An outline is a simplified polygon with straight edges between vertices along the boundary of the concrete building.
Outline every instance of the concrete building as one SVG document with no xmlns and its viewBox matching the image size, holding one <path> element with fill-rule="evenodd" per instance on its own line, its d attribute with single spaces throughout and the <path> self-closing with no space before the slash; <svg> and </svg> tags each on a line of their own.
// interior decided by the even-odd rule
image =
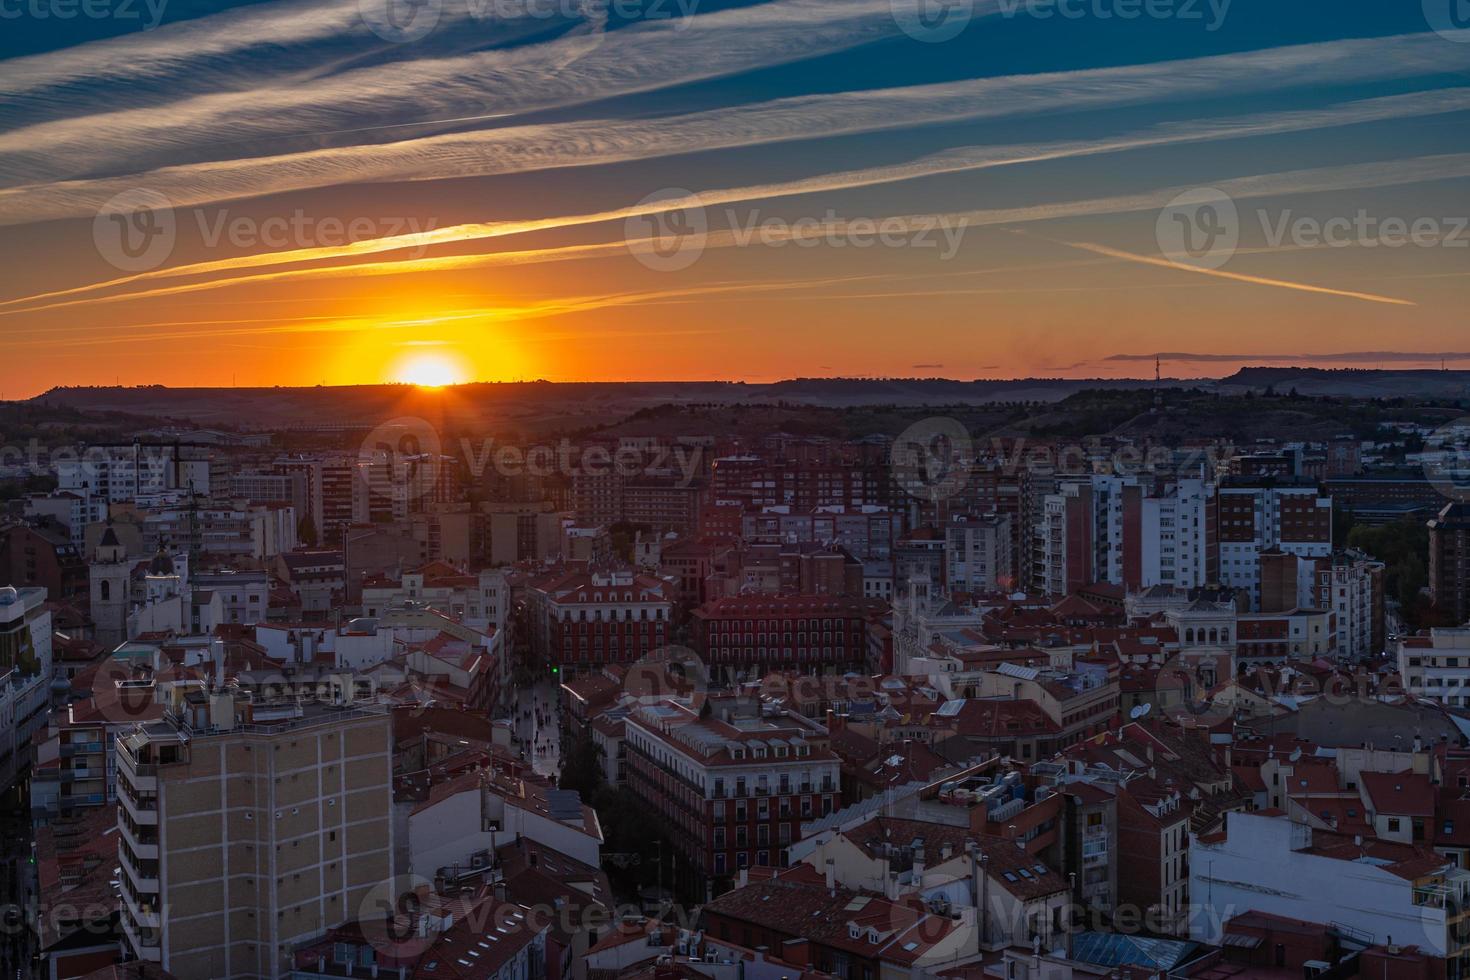
<svg viewBox="0 0 1470 980">
<path fill-rule="evenodd" d="M 956 517 L 944 526 L 945 542 L 946 582 L 952 591 L 975 593 L 990 593 L 1014 589 L 1016 585 L 1013 575 L 1014 559 L 1011 551 L 1013 537 L 1012 518 L 1009 514 L 993 513 L 979 516 Z"/>
<path fill-rule="evenodd" d="M 1397 656 L 1398 670 L 1406 691 L 1411 696 L 1433 699 L 1451 707 L 1470 707 L 1470 628 L 1433 628 L 1428 635 L 1404 637 L 1398 642 Z"/>
<path fill-rule="evenodd" d="M 14 784 L 19 774 L 30 766 L 33 739 L 46 725 L 50 705 L 52 672 L 52 633 L 51 613 L 45 608 L 46 591 L 37 587 L 19 589 L 8 585 L 0 588 L 0 791 L 7 790 Z"/>
<path fill-rule="evenodd" d="M 1218 945 L 1223 939 L 1223 922 L 1242 912 L 1251 911 L 1313 922 L 1324 918 L 1324 902 L 1338 933 L 1363 946 L 1377 944 L 1413 945 L 1446 961 L 1446 976 L 1463 976 L 1467 966 L 1466 900 L 1470 897 L 1470 873 L 1453 866 L 1449 859 L 1425 847 L 1327 831 L 1292 821 L 1278 811 L 1227 813 L 1225 831 L 1192 838 L 1189 891 L 1194 907 L 1189 938 Z"/>
<path fill-rule="evenodd" d="M 1326 558 L 1332 554 L 1332 499 L 1321 492 L 1316 482 L 1288 477 L 1230 477 L 1217 488 L 1216 512 L 1218 547 L 1218 574 L 1211 577 L 1225 586 L 1245 592 L 1250 598 L 1252 611 L 1262 609 L 1262 555 L 1275 550 L 1304 558 Z"/>
<path fill-rule="evenodd" d="M 1428 525 L 1430 533 L 1429 554 L 1429 586 L 1431 598 L 1436 607 L 1456 625 L 1470 623 L 1470 504 L 1455 502 L 1445 506 Z"/>
<path fill-rule="evenodd" d="M 388 712 L 376 706 L 338 706 L 322 703 L 258 704 L 225 691 L 210 695 L 197 689 L 175 693 L 164 721 L 141 726 L 116 741 L 123 945 L 129 956 L 154 963 L 182 980 L 220 978 L 277 978 L 290 974 L 292 950 L 362 913 L 369 892 L 392 879 L 393 827 L 391 815 L 392 738 Z"/>
</svg>

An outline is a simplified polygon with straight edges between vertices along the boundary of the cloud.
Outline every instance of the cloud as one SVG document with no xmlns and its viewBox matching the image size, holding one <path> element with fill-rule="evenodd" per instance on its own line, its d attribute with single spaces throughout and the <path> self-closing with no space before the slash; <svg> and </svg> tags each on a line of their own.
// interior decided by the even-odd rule
<svg viewBox="0 0 1470 980">
<path fill-rule="evenodd" d="M 15 223 L 91 214 L 116 193 L 144 185 L 182 206 L 344 183 L 437 179 L 516 173 L 546 168 L 593 165 L 894 128 L 1272 90 L 1307 84 L 1332 84 L 1470 70 L 1470 45 L 1446 45 L 1436 36 L 1415 36 L 1332 42 L 1171 62 L 807 96 L 654 119 L 588 120 L 451 133 L 389 143 L 330 147 L 233 160 L 177 161 L 188 149 L 185 133 L 174 129 L 147 148 L 175 158 L 170 166 L 112 177 L 60 180 L 78 160 L 33 160 L 36 180 L 0 192 L 0 223 Z M 1163 126 L 1120 139 L 1041 144 L 1035 147 L 961 148 L 910 164 L 918 175 L 968 169 L 1009 152 L 1018 156 L 1071 156 L 1168 143 L 1257 135 L 1464 110 L 1463 89 L 1369 100 L 1326 109 Z M 112 157 L 118 148 L 109 128 L 96 120 L 74 138 L 87 144 L 85 152 Z M 267 115 L 261 125 L 280 126 L 280 119 Z"/>
<path fill-rule="evenodd" d="M 252 283 L 393 275 L 420 272 L 445 272 L 551 262 L 621 257 L 629 253 L 630 241 L 650 245 L 648 238 L 516 251 L 407 259 L 259 273 L 108 296 L 68 299 L 61 297 L 145 279 L 237 269 L 269 263 L 370 254 L 383 248 L 382 239 L 288 255 L 269 253 L 132 276 L 102 284 L 22 297 L 0 303 L 0 315 L 183 294 Z M 1214 182 L 1215 187 L 1238 199 L 1390 186 L 1470 176 L 1470 154 L 1451 154 L 1250 176 Z M 1190 187 L 1172 187 L 1138 194 L 999 209 L 892 216 L 884 220 L 910 233 L 933 232 L 937 226 L 953 230 L 1160 209 Z M 394 237 L 389 244 L 396 249 L 432 243 L 492 238 L 624 219 L 634 215 L 674 211 L 690 202 L 673 198 L 631 208 L 546 219 L 446 228 Z M 848 234 L 853 223 L 837 219 L 809 228 L 790 227 L 780 238 L 791 240 Z M 1199 271 L 1167 261 L 1080 243 L 1061 242 L 1115 259 Z M 714 231 L 704 241 L 705 250 L 739 246 L 740 238 L 731 231 Z M 1301 286 L 1306 291 L 1407 305 L 1412 302 L 1319 287 Z M 700 200 L 745 200 L 752 192 L 749 187 L 701 194 Z M 1222 272 L 1217 278 L 1252 281 L 1253 277 Z M 1264 285 L 1291 285 L 1254 276 Z"/>
<path fill-rule="evenodd" d="M 390 60 L 315 77 L 273 80 L 266 84 L 200 92 L 195 81 L 171 102 L 64 117 L 16 127 L 0 135 L 0 173 L 34 181 L 143 170 L 165 165 L 218 160 L 222 149 L 237 151 L 257 144 L 288 139 L 299 146 L 318 146 L 322 134 L 347 133 L 388 123 L 505 115 L 551 109 L 656 90 L 822 56 L 897 34 L 888 0 L 780 0 L 681 19 L 641 21 L 611 32 L 591 21 L 561 37 L 542 42 L 435 57 Z"/>
</svg>

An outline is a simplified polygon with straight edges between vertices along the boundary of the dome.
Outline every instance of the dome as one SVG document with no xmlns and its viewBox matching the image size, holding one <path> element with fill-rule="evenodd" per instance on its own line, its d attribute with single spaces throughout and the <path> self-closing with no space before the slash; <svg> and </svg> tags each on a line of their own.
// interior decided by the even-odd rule
<svg viewBox="0 0 1470 980">
<path fill-rule="evenodd" d="M 173 575 L 175 570 L 173 561 L 161 545 L 159 550 L 150 562 L 148 575 L 163 576 Z"/>
</svg>

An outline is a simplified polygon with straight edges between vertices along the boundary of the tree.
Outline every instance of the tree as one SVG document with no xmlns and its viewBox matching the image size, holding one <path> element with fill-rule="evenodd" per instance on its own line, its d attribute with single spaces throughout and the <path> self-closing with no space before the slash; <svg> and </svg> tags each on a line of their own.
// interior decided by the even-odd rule
<svg viewBox="0 0 1470 980">
<path fill-rule="evenodd" d="M 298 523 L 297 532 L 298 541 L 305 546 L 314 547 L 318 542 L 318 533 L 311 515 L 307 514 L 302 517 Z"/>
</svg>

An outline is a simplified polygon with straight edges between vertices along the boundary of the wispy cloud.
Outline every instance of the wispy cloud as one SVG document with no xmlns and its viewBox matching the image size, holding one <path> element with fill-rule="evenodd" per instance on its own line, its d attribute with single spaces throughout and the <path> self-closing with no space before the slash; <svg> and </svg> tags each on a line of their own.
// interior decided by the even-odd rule
<svg viewBox="0 0 1470 980">
<path fill-rule="evenodd" d="M 1072 241 L 1060 243 L 1066 246 L 1125 261 L 1238 282 L 1398 306 L 1416 306 L 1412 301 L 1369 293 L 1340 289 L 1185 264 L 1162 258 L 1142 255 L 1094 243 Z"/>
</svg>

